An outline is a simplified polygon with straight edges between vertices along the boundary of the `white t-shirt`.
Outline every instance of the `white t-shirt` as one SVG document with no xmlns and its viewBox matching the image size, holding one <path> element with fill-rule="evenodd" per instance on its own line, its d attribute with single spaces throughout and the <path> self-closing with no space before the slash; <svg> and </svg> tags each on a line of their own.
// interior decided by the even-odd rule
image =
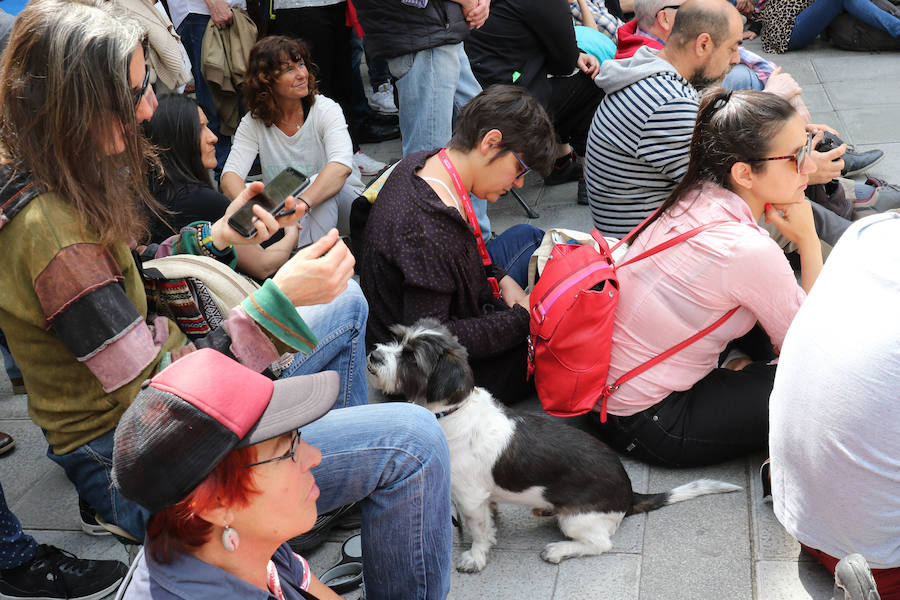
<svg viewBox="0 0 900 600">
<path fill-rule="evenodd" d="M 359 192 L 364 189 L 358 170 L 354 169 L 352 159 L 353 155 L 352 144 L 341 108 L 336 102 L 322 95 L 318 95 L 304 123 L 295 134 L 288 136 L 275 125 L 268 127 L 248 113 L 243 117 L 232 139 L 232 148 L 222 172 L 236 173 L 242 180 L 246 179 L 257 153 L 260 158 L 263 182 L 267 183 L 287 167 L 293 167 L 309 177 L 316 174 L 329 162 L 338 162 L 352 169 L 345 183 Z"/>
<path fill-rule="evenodd" d="M 879 214 L 856 222 L 843 234 L 789 329 L 783 345 L 770 402 L 770 451 L 774 513 L 790 534 L 803 543 L 837 558 L 859 551 L 873 568 L 900 568 L 900 214 Z"/>
<path fill-rule="evenodd" d="M 170 15 L 173 24 L 176 29 L 179 27 L 186 16 L 191 13 L 206 15 L 210 14 L 205 0 L 168 0 Z M 225 0 L 232 7 L 236 7 L 246 10 L 246 0 Z"/>
</svg>

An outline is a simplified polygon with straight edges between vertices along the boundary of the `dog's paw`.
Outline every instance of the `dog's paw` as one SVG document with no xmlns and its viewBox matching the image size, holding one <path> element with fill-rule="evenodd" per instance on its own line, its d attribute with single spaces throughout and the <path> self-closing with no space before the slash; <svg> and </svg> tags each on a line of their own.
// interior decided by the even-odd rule
<svg viewBox="0 0 900 600">
<path fill-rule="evenodd" d="M 563 560 L 570 557 L 579 555 L 580 553 L 574 550 L 572 542 L 565 541 L 548 543 L 540 555 L 543 560 L 553 564 L 558 564 Z"/>
<path fill-rule="evenodd" d="M 482 571 L 486 565 L 487 557 L 484 553 L 471 550 L 463 552 L 457 565 L 457 570 L 461 572 L 470 573 L 476 573 Z"/>
<path fill-rule="evenodd" d="M 533 508 L 532 511 L 533 516 L 538 517 L 548 517 L 555 516 L 555 511 L 551 509 L 539 508 Z"/>
</svg>

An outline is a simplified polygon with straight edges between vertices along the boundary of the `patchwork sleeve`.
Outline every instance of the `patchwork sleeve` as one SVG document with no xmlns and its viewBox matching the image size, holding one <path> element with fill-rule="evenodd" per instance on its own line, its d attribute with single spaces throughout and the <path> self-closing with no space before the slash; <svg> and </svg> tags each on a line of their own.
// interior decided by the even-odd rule
<svg viewBox="0 0 900 600">
<path fill-rule="evenodd" d="M 150 327 L 126 294 L 123 275 L 109 251 L 95 243 L 79 243 L 62 248 L 35 279 L 34 286 L 44 315 L 46 328 L 53 330 L 79 361 L 85 364 L 97 378 L 106 392 L 112 392 L 136 378 L 156 358 L 168 336 L 168 328 Z"/>
</svg>

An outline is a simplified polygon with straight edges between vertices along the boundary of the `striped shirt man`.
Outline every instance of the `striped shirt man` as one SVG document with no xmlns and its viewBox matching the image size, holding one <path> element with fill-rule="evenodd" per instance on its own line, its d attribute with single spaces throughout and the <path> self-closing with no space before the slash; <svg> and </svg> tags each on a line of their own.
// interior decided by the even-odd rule
<svg viewBox="0 0 900 600">
<path fill-rule="evenodd" d="M 607 94 L 597 109 L 589 131 L 584 169 L 590 207 L 595 225 L 604 235 L 620 237 L 629 232 L 662 203 L 686 172 L 689 160 L 689 147 L 699 103 L 698 93 L 670 63 L 658 57 L 655 50 L 643 46 L 629 59 L 605 61 L 595 81 Z"/>
</svg>

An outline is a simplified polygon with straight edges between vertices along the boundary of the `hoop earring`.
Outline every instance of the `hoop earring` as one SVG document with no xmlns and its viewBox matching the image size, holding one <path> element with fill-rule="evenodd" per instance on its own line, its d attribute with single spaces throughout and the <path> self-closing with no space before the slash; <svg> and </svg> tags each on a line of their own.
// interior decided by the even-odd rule
<svg viewBox="0 0 900 600">
<path fill-rule="evenodd" d="M 230 552 L 234 552 L 238 549 L 240 542 L 240 538 L 236 530 L 232 528 L 226 523 L 222 533 L 221 542 L 226 551 Z"/>
</svg>

